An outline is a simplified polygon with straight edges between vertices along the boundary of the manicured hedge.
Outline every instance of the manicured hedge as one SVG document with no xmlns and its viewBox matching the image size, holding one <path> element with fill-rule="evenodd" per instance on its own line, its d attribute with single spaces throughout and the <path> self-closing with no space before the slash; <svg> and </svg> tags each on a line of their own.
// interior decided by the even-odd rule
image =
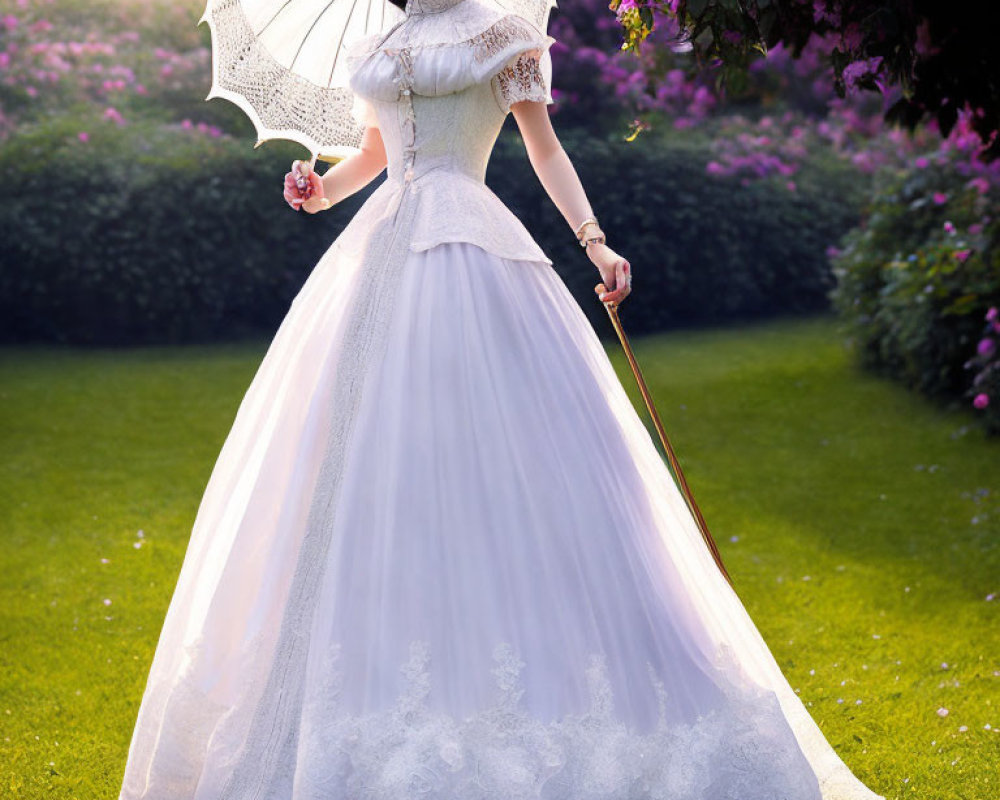
<svg viewBox="0 0 1000 800">
<path fill-rule="evenodd" d="M 0 314 L 4 339 L 111 344 L 190 341 L 233 336 L 274 327 L 326 242 L 334 237 L 344 216 L 309 219 L 290 210 L 281 198 L 281 177 L 294 156 L 292 148 L 276 147 L 250 154 L 247 143 L 215 138 L 176 127 L 133 125 L 126 128 L 107 127 L 84 143 L 77 138 L 78 125 L 64 120 L 7 141 L 0 151 L 0 180 L 9 190 L 0 195 Z"/>
<path fill-rule="evenodd" d="M 866 205 L 863 224 L 845 236 L 842 252 L 833 261 L 838 283 L 831 297 L 843 318 L 860 363 L 878 373 L 887 375 L 930 397 L 969 404 L 976 395 L 986 393 L 994 401 L 979 411 L 988 429 L 1000 432 L 1000 369 L 991 369 L 976 383 L 975 376 L 982 368 L 970 362 L 990 328 L 986 320 L 990 308 L 1000 305 L 1000 202 L 984 179 L 971 180 L 948 165 L 917 169 L 885 185 Z"/>
<path fill-rule="evenodd" d="M 0 149 L 0 325 L 0 339 L 105 344 L 196 341 L 274 330 L 307 274 L 365 197 L 363 193 L 332 212 L 311 216 L 289 210 L 280 196 L 281 178 L 301 149 L 275 142 L 255 151 L 244 142 L 155 123 L 115 124 L 62 118 L 21 132 Z M 563 137 L 612 244 L 632 261 L 636 288 L 621 313 L 631 333 L 826 308 L 833 277 L 824 250 L 853 224 L 860 199 L 855 184 L 843 168 L 818 166 L 810 175 L 799 176 L 795 193 L 782 184 L 706 176 L 707 145 L 665 143 L 647 135 L 630 144 L 567 134 Z M 486 180 L 528 226 L 592 319 L 607 333 L 605 315 L 592 290 L 598 276 L 536 180 L 517 135 L 507 132 L 498 145 Z M 86 143 L 76 136 L 83 127 L 91 131 Z"/>
</svg>

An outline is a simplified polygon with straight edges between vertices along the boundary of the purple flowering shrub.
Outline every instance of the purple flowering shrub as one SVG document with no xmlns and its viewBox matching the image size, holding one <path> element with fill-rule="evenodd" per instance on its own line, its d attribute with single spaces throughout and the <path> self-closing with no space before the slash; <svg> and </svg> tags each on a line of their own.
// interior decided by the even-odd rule
<svg viewBox="0 0 1000 800">
<path fill-rule="evenodd" d="M 19 128 L 56 116 L 74 116 L 81 122 L 75 138 L 83 146 L 114 126 L 126 126 L 139 119 L 152 119 L 216 139 L 228 130 L 249 133 L 249 122 L 229 103 L 203 103 L 210 81 L 210 56 L 206 31 L 195 26 L 204 6 L 200 0 L 184 0 L 178 3 L 152 3 L 135 0 L 84 3 L 79 0 L 12 0 L 9 10 L 0 17 L 0 142 L 16 133 Z"/>
<path fill-rule="evenodd" d="M 1000 409 L 996 409 L 1000 402 L 1000 309 L 995 305 L 989 307 L 984 317 L 985 325 L 982 330 L 982 336 L 977 345 L 975 355 L 963 365 L 974 372 L 968 394 L 972 399 L 973 407 L 986 413 L 995 431 L 1000 425 Z"/>
<path fill-rule="evenodd" d="M 288 142 L 253 151 L 243 142 L 140 118 L 96 132 L 86 144 L 77 140 L 77 118 L 64 116 L 27 126 L 0 147 L 0 184 L 18 189 L 0 193 L 0 342 L 44 341 L 96 345 L 202 341 L 246 335 L 249 331 L 270 330 L 279 322 L 310 269 L 368 193 L 347 199 L 344 213 L 319 226 L 307 215 L 291 213 L 282 197 L 281 180 L 290 162 L 302 154 Z M 60 190 L 51 191 L 55 175 Z"/>
<path fill-rule="evenodd" d="M 1000 433 L 1000 403 L 989 405 L 990 394 L 997 394 L 994 347 L 1000 337 L 982 334 L 983 321 L 1000 302 L 1000 190 L 982 174 L 962 174 L 960 150 L 951 153 L 958 163 L 945 162 L 939 152 L 928 158 L 927 165 L 901 174 L 879 190 L 867 206 L 862 224 L 844 237 L 840 247 L 830 250 L 837 285 L 830 295 L 851 336 L 854 348 L 863 365 L 900 381 L 932 398 L 973 403 L 988 429 Z"/>
</svg>

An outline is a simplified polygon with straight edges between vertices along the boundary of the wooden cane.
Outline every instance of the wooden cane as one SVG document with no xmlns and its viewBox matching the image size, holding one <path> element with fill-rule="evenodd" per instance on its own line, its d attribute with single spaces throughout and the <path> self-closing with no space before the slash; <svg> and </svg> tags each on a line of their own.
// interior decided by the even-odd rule
<svg viewBox="0 0 1000 800">
<path fill-rule="evenodd" d="M 679 484 L 688 507 L 695 519 L 705 543 L 710 551 L 717 566 L 729 584 L 733 585 L 732 580 L 725 567 L 719 551 L 693 495 L 667 436 L 619 318 L 617 310 L 617 303 L 602 301 L 608 313 L 623 348 L 648 411 L 668 459 Z"/>
</svg>

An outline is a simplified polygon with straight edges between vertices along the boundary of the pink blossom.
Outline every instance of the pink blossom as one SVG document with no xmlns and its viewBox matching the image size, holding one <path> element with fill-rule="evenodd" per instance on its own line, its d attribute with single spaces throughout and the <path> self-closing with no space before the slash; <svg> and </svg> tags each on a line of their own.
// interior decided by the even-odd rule
<svg viewBox="0 0 1000 800">
<path fill-rule="evenodd" d="M 788 181 L 786 184 L 786 188 L 787 190 L 792 192 L 796 191 L 796 183 L 793 181 Z"/>
<path fill-rule="evenodd" d="M 954 234 L 956 230 L 954 224 L 950 221 L 945 221 L 944 225 L 943 225 L 945 232 L 950 234 Z"/>
<path fill-rule="evenodd" d="M 980 393 L 975 396 L 973 402 L 973 406 L 977 409 L 982 409 L 986 408 L 989 404 L 989 396 L 985 393 Z"/>
<path fill-rule="evenodd" d="M 10 56 L 8 52 L 4 51 L 0 51 L 0 69 L 5 69 L 9 66 L 10 62 Z"/>
<path fill-rule="evenodd" d="M 104 110 L 103 118 L 112 121 L 119 125 L 124 124 L 124 119 L 120 112 L 113 107 L 109 107 Z"/>
<path fill-rule="evenodd" d="M 989 190 L 990 186 L 989 181 L 984 177 L 978 176 L 968 181 L 967 185 L 977 190 L 981 194 L 986 194 Z"/>
<path fill-rule="evenodd" d="M 84 131 L 80 131 L 77 135 L 78 141 L 85 143 L 89 141 L 89 134 Z"/>
<path fill-rule="evenodd" d="M 18 27 L 19 21 L 17 17 L 11 14 L 9 14 L 0 19 L 0 26 L 12 31 Z"/>
<path fill-rule="evenodd" d="M 851 63 L 844 67 L 842 75 L 845 85 L 848 89 L 852 89 L 856 87 L 858 83 L 867 77 L 877 75 L 882 61 L 881 55 L 867 59 L 862 59 Z"/>
<path fill-rule="evenodd" d="M 982 224 L 978 223 L 975 223 L 969 226 L 968 230 L 971 235 L 977 235 L 981 233 L 983 228 Z"/>
<path fill-rule="evenodd" d="M 991 322 L 997 320 L 1000 316 L 1000 310 L 995 306 L 989 308 L 985 316 L 985 320 Z"/>
<path fill-rule="evenodd" d="M 840 14 L 836 9 L 830 10 L 828 0 L 814 0 L 813 4 L 814 22 L 819 23 L 825 21 L 834 26 L 840 25 Z"/>
<path fill-rule="evenodd" d="M 986 356 L 990 354 L 996 349 L 996 343 L 991 338 L 987 337 L 980 340 L 977 346 L 977 354 Z"/>
<path fill-rule="evenodd" d="M 188 130 L 192 128 L 193 124 L 191 120 L 187 118 L 182 120 L 181 125 L 182 128 Z"/>
<path fill-rule="evenodd" d="M 928 167 L 930 162 L 926 157 L 918 157 L 914 162 L 916 167 L 920 169 L 924 169 Z"/>
<path fill-rule="evenodd" d="M 28 96 L 32 98 L 37 97 L 38 91 L 36 87 L 30 85 L 25 87 L 25 91 Z"/>
<path fill-rule="evenodd" d="M 971 253 L 971 249 L 961 249 L 955 251 L 953 255 L 960 262 L 965 262 Z"/>
<path fill-rule="evenodd" d="M 932 197 L 935 204 L 941 205 L 947 202 L 948 198 L 948 194 L 941 192 L 934 192 Z"/>
<path fill-rule="evenodd" d="M 633 10 L 637 10 L 638 6 L 636 0 L 621 0 L 615 14 L 620 22 L 627 13 Z"/>
</svg>

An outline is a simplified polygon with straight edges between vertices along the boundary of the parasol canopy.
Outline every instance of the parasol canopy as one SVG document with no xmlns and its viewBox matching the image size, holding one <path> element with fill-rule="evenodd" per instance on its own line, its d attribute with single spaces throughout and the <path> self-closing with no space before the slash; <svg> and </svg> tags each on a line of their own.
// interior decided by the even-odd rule
<svg viewBox="0 0 1000 800">
<path fill-rule="evenodd" d="M 256 129 L 258 146 L 267 140 L 277 138 L 290 139 L 308 148 L 315 158 L 321 156 L 334 161 L 358 150 L 364 128 L 352 117 L 353 96 L 347 85 L 348 77 L 344 46 L 363 36 L 384 32 L 403 19 L 403 12 L 386 0 L 209 0 L 199 23 L 208 22 L 211 31 L 213 84 L 206 100 L 219 96 L 236 104 L 250 117 Z"/>
</svg>

